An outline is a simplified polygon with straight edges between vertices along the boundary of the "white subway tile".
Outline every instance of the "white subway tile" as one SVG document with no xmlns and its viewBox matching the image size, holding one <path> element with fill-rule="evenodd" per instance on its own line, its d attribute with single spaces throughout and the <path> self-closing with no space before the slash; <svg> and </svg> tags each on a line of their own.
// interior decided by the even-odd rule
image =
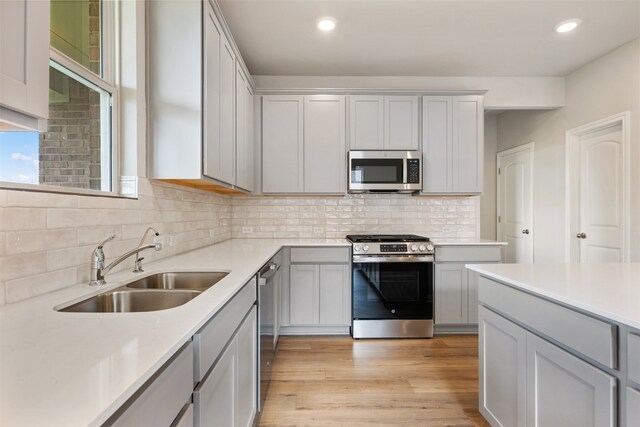
<svg viewBox="0 0 640 427">
<path fill-rule="evenodd" d="M 5 294 L 5 290 L 6 288 L 5 283 L 1 282 L 0 283 L 0 307 L 4 306 L 6 303 Z"/>
<path fill-rule="evenodd" d="M 98 210 L 81 209 L 47 209 L 46 216 L 46 228 L 67 228 L 89 226 L 99 226 L 103 224 L 102 219 L 102 212 Z"/>
<path fill-rule="evenodd" d="M 28 230 L 41 229 L 46 227 L 46 209 L 40 208 L 7 207 L 2 207 L 0 210 L 0 231 L 9 231 Z"/>
<path fill-rule="evenodd" d="M 0 256 L 4 256 L 6 253 L 6 233 L 4 232 L 0 232 Z"/>
<path fill-rule="evenodd" d="M 71 248 L 50 250 L 46 254 L 46 260 L 47 270 L 51 271 L 71 267 L 75 267 L 84 264 L 90 264 L 91 254 L 96 245 L 91 246 L 83 246 Z M 115 242 L 112 242 L 105 246 L 104 252 L 108 254 L 111 247 Z"/>
<path fill-rule="evenodd" d="M 119 198 L 105 197 L 100 197 L 78 196 L 78 208 L 85 209 L 122 209 L 124 205 L 124 199 Z"/>
<path fill-rule="evenodd" d="M 41 273 L 46 271 L 46 252 L 40 252 L 36 253 L 22 254 L 0 257 L 0 282 L 16 279 Z"/>
<path fill-rule="evenodd" d="M 77 233 L 76 229 L 71 228 L 69 229 L 62 229 L 48 230 L 48 229 L 32 231 L 8 232 L 6 236 L 6 253 L 10 255 L 15 254 L 40 251 L 61 248 L 67 248 L 77 246 L 78 242 Z"/>
<path fill-rule="evenodd" d="M 40 207 L 75 208 L 78 206 L 78 196 L 76 195 L 53 193 L 20 191 L 12 190 L 8 192 L 8 206 L 25 207 Z"/>
</svg>

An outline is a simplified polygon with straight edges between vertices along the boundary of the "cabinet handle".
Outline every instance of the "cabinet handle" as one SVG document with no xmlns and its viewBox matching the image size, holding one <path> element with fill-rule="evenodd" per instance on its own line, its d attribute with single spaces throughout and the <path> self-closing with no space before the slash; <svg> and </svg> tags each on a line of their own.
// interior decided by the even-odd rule
<svg viewBox="0 0 640 427">
<path fill-rule="evenodd" d="M 529 229 L 523 229 L 522 232 L 522 234 L 527 234 L 527 236 L 530 232 Z"/>
<path fill-rule="evenodd" d="M 582 239 L 586 239 L 587 235 L 583 232 L 576 234 L 576 236 L 577 238 Z"/>
</svg>

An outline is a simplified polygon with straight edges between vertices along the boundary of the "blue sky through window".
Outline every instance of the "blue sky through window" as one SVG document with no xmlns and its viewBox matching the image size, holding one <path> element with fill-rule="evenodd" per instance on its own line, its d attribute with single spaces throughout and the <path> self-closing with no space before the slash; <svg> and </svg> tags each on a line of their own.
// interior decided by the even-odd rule
<svg viewBox="0 0 640 427">
<path fill-rule="evenodd" d="M 0 131 L 0 181 L 19 183 L 39 184 L 39 136 L 38 132 L 28 131 Z"/>
</svg>

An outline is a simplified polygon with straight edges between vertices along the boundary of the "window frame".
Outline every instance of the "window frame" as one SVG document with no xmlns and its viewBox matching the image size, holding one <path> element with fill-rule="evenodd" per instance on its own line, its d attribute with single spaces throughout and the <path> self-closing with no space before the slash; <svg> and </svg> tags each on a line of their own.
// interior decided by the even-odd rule
<svg viewBox="0 0 640 427">
<path fill-rule="evenodd" d="M 53 67 L 64 73 L 60 68 L 65 69 L 85 80 L 91 84 L 111 94 L 110 119 L 111 148 L 108 153 L 110 157 L 105 165 L 106 153 L 101 151 L 101 169 L 109 172 L 108 184 L 112 190 L 99 190 L 67 187 L 42 184 L 31 184 L 7 182 L 0 182 L 0 188 L 7 189 L 27 190 L 37 192 L 59 193 L 111 197 L 131 197 L 121 193 L 120 185 L 121 149 L 121 141 L 119 129 L 120 103 L 118 77 L 117 70 L 119 70 L 120 61 L 118 49 L 119 22 L 118 18 L 120 6 L 120 0 L 100 0 L 101 62 L 101 76 L 90 70 L 49 45 L 49 67 Z M 54 67 L 51 62 L 57 63 Z M 102 181 L 100 185 L 106 185 Z"/>
</svg>

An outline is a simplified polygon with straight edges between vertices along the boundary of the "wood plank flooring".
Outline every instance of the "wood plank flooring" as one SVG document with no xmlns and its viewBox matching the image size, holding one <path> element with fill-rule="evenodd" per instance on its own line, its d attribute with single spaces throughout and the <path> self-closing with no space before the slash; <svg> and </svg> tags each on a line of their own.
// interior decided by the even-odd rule
<svg viewBox="0 0 640 427">
<path fill-rule="evenodd" d="M 258 426 L 320 426 L 324 427 L 345 426 L 490 426 L 478 412 L 478 387 L 477 336 L 458 335 L 416 340 L 353 340 L 349 337 L 298 337 L 290 336 L 280 337 L 271 384 Z"/>
</svg>

